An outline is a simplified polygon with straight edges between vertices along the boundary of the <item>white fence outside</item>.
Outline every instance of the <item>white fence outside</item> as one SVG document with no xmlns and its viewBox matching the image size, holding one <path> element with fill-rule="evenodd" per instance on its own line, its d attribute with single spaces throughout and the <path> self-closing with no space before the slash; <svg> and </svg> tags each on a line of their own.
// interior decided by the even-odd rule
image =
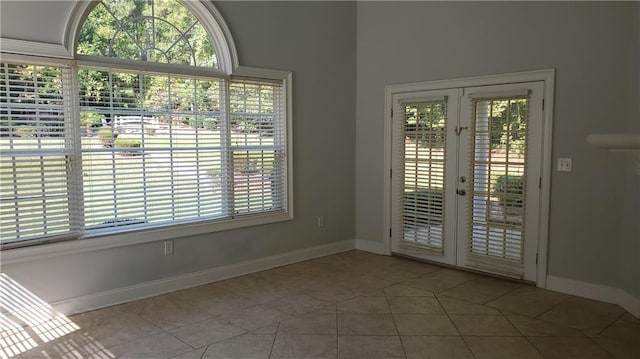
<svg viewBox="0 0 640 359">
<path fill-rule="evenodd" d="M 116 130 L 120 133 L 142 133 L 143 131 L 149 134 L 154 134 L 160 127 L 160 123 L 159 119 L 155 117 L 133 116 L 116 116 L 115 119 L 115 126 Z"/>
</svg>

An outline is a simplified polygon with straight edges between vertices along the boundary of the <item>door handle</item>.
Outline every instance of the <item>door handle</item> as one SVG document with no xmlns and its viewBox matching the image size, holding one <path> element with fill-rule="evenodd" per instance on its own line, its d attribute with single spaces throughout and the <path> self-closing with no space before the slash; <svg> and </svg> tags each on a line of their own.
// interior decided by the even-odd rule
<svg viewBox="0 0 640 359">
<path fill-rule="evenodd" d="M 466 190 L 462 189 L 457 189 L 456 192 L 457 194 L 462 196 L 465 195 L 466 195 Z"/>
</svg>

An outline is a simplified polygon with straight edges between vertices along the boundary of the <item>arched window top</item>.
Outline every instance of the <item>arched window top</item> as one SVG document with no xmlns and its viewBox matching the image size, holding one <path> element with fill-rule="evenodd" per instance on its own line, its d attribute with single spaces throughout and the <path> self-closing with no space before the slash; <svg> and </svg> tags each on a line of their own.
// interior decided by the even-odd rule
<svg viewBox="0 0 640 359">
<path fill-rule="evenodd" d="M 77 1 L 67 26 L 64 45 L 66 49 L 75 49 L 74 53 L 80 56 L 87 56 L 193 66 L 231 74 L 238 68 L 237 54 L 231 34 L 223 18 L 210 1 L 146 0 L 104 0 L 100 1 Z"/>
<path fill-rule="evenodd" d="M 82 26 L 76 52 L 83 55 L 103 56 L 122 59 L 218 68 L 218 63 L 216 51 L 205 29 L 197 18 L 190 11 L 177 1 L 165 0 L 102 0 L 91 12 Z"/>
</svg>

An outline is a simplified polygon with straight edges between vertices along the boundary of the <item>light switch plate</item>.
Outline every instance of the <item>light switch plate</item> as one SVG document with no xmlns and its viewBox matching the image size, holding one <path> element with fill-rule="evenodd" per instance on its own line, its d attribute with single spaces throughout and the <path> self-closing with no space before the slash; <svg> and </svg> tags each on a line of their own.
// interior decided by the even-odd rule
<svg viewBox="0 0 640 359">
<path fill-rule="evenodd" d="M 572 159 L 570 158 L 558 158 L 557 171 L 562 172 L 572 172 Z"/>
</svg>

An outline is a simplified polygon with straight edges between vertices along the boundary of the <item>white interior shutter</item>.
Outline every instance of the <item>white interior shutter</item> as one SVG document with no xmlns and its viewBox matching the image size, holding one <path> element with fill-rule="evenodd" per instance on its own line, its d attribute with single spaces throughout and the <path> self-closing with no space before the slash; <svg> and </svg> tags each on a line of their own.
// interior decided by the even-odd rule
<svg viewBox="0 0 640 359">
<path fill-rule="evenodd" d="M 473 117 L 471 132 L 471 166 L 473 181 L 473 189 L 469 197 L 471 214 L 467 228 L 469 234 L 465 266 L 501 274 L 521 278 L 524 271 L 524 252 L 526 193 L 525 189 L 527 161 L 528 92 L 521 93 L 470 95 Z"/>
<path fill-rule="evenodd" d="M 444 253 L 445 169 L 447 104 L 446 97 L 441 98 L 413 99 L 400 102 L 400 113 L 394 116 L 395 136 L 394 140 L 398 145 L 397 163 L 401 165 L 397 169 L 396 192 L 402 200 L 402 205 L 397 207 L 401 212 L 393 216 L 398 219 L 402 231 L 399 245 L 407 253 Z"/>
<path fill-rule="evenodd" d="M 75 226 L 71 219 L 69 197 L 73 189 L 69 173 L 72 169 L 74 137 L 70 117 L 72 117 L 71 100 L 67 92 L 71 82 L 71 72 L 69 68 L 60 66 L 43 66 L 0 63 L 0 150 L 1 154 L 0 215 L 1 244 L 6 248 L 26 241 L 39 242 L 72 237 L 77 234 Z"/>
</svg>

